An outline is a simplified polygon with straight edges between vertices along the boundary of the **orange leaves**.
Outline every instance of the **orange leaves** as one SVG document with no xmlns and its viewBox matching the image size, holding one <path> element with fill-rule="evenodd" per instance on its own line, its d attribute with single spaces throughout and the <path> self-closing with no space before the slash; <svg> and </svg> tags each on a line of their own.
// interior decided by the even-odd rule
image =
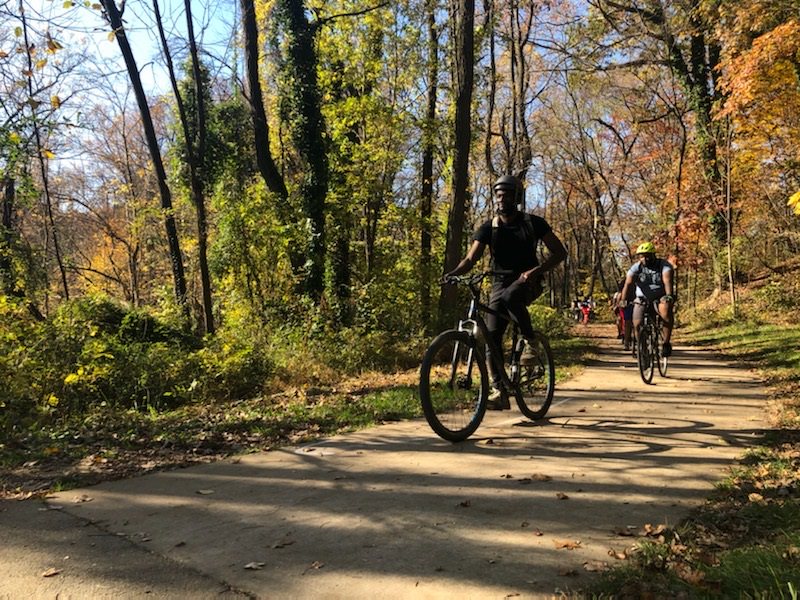
<svg viewBox="0 0 800 600">
<path fill-rule="evenodd" d="M 749 50 L 737 55 L 731 55 L 722 62 L 721 66 L 724 74 L 720 80 L 720 87 L 729 96 L 723 108 L 718 114 L 718 118 L 733 114 L 755 103 L 771 100 L 785 93 L 796 93 L 796 74 L 793 65 L 800 57 L 800 22 L 792 20 L 778 26 L 756 39 Z"/>
</svg>

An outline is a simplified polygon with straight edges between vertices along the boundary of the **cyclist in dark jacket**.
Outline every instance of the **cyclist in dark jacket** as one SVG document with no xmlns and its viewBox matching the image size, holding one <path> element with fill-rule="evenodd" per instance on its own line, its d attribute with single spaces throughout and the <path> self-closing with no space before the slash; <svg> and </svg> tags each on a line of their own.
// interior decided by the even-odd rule
<svg viewBox="0 0 800 600">
<path fill-rule="evenodd" d="M 498 271 L 509 271 L 511 275 L 495 277 L 489 304 L 490 308 L 508 314 L 518 325 L 523 336 L 532 337 L 533 330 L 527 308 L 542 292 L 541 280 L 544 273 L 554 268 L 566 258 L 566 251 L 562 243 L 543 218 L 521 211 L 518 206 L 521 202 L 523 189 L 519 179 L 509 174 L 499 178 L 493 187 L 496 216 L 480 225 L 473 235 L 473 240 L 465 258 L 446 276 L 454 276 L 468 272 L 479 260 L 488 245 L 492 254 L 492 269 Z M 501 377 L 490 360 L 494 389 L 489 398 L 489 408 L 496 409 L 509 408 L 510 404 L 506 395 L 500 388 Z M 497 348 L 502 349 L 502 338 L 508 321 L 490 314 L 486 318 L 488 328 Z M 538 263 L 536 251 L 539 241 L 543 242 L 550 254 L 542 264 Z M 521 363 L 534 358 L 522 354 Z"/>
<path fill-rule="evenodd" d="M 664 259 L 657 258 L 655 247 L 651 242 L 644 242 L 638 246 L 636 252 L 638 260 L 627 272 L 625 283 L 621 296 L 625 298 L 634 285 L 636 289 L 632 319 L 634 336 L 638 344 L 638 328 L 643 319 L 644 307 L 639 299 L 646 298 L 655 304 L 663 323 L 663 335 L 664 341 L 663 356 L 670 357 L 672 350 L 671 341 L 671 335 L 673 327 L 674 291 L 673 278 L 673 265 Z"/>
</svg>

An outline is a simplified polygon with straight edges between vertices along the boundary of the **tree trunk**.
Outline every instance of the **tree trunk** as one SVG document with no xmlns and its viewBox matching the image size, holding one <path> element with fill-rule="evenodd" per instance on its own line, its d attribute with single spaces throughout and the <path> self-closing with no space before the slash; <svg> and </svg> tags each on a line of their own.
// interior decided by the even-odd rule
<svg viewBox="0 0 800 600">
<path fill-rule="evenodd" d="M 438 34 L 436 26 L 434 1 L 429 0 L 426 4 L 428 31 L 428 77 L 429 81 L 426 118 L 423 129 L 422 162 L 422 180 L 420 204 L 421 238 L 421 246 L 420 275 L 421 279 L 420 300 L 421 325 L 426 332 L 431 327 L 431 277 L 432 273 L 431 254 L 432 245 L 431 224 L 433 200 L 433 168 L 435 144 L 436 106 L 436 99 L 438 87 Z"/>
<path fill-rule="evenodd" d="M 449 214 L 445 255 L 445 271 L 452 270 L 458 263 L 463 253 L 463 236 L 468 195 L 468 168 L 471 137 L 471 104 L 474 74 L 474 0 L 453 0 L 454 48 L 454 77 L 456 89 L 455 118 L 455 142 L 453 158 L 453 198 Z M 453 286 L 445 286 L 440 297 L 439 310 L 440 323 L 447 323 L 454 313 L 457 289 Z"/>
<path fill-rule="evenodd" d="M 305 290 L 311 298 L 318 300 L 323 294 L 326 253 L 325 224 L 326 198 L 328 186 L 328 165 L 323 134 L 324 122 L 320 105 L 321 101 L 317 78 L 317 56 L 315 46 L 315 28 L 308 22 L 303 0 L 279 0 L 276 6 L 276 13 L 285 28 L 287 53 L 284 57 L 284 66 L 286 79 L 293 82 L 291 89 L 282 89 L 289 112 L 289 121 L 292 139 L 301 159 L 304 172 L 299 188 L 303 203 L 304 214 L 309 226 L 305 255 L 307 267 L 305 278 Z"/>
<path fill-rule="evenodd" d="M 243 31 L 248 90 L 249 94 L 247 99 L 250 108 L 254 131 L 256 159 L 259 170 L 269 190 L 279 196 L 278 212 L 284 223 L 289 222 L 290 216 L 286 202 L 288 195 L 287 189 L 271 155 L 269 137 L 269 126 L 264 106 L 263 97 L 258 68 L 259 55 L 258 46 L 258 31 L 253 0 L 240 0 L 242 15 L 242 27 Z"/>
<path fill-rule="evenodd" d="M 172 202 L 156 134 L 147 100 L 133 53 L 126 35 L 121 13 L 113 0 L 101 0 L 106 16 L 120 46 L 142 119 L 144 131 L 157 179 L 170 254 L 176 299 L 188 321 L 189 314 L 186 293 L 186 284 L 184 268 L 177 229 L 174 217 Z"/>
</svg>

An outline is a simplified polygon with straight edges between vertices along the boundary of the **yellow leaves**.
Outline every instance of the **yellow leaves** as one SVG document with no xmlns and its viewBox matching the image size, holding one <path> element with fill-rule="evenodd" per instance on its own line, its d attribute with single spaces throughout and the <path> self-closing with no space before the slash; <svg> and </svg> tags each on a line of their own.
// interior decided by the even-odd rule
<svg viewBox="0 0 800 600">
<path fill-rule="evenodd" d="M 55 110 L 57 110 L 61 105 L 61 99 L 56 95 L 52 95 L 50 99 L 51 107 Z"/>
<path fill-rule="evenodd" d="M 17 26 L 14 30 L 14 35 L 17 37 L 22 37 L 23 35 L 23 30 L 21 26 Z"/>
<path fill-rule="evenodd" d="M 47 149 L 43 149 L 42 152 L 43 157 L 49 160 L 55 158 L 55 155 L 51 150 Z"/>
<path fill-rule="evenodd" d="M 40 70 L 42 69 L 47 65 L 48 61 L 45 57 L 45 59 L 41 59 L 35 62 L 35 68 L 36 70 Z"/>
<path fill-rule="evenodd" d="M 800 190 L 796 191 L 788 200 L 787 205 L 793 208 L 793 210 L 796 215 L 800 215 Z"/>
</svg>

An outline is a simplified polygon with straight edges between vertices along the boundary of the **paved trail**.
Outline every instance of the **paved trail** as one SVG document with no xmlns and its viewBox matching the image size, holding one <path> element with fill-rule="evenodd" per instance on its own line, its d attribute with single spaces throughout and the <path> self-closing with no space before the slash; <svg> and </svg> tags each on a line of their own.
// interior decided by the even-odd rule
<svg viewBox="0 0 800 600">
<path fill-rule="evenodd" d="M 634 360 L 612 340 L 581 376 L 561 385 L 547 420 L 530 424 L 516 411 L 489 414 L 473 439 L 456 446 L 436 438 L 423 421 L 395 423 L 315 443 L 56 494 L 46 502 L 0 503 L 0 598 L 118 598 L 125 597 L 190 598 L 463 598 L 546 597 L 587 584 L 601 562 L 614 563 L 607 550 L 622 550 L 633 542 L 619 532 L 637 532 L 647 524 L 675 524 L 704 499 L 744 449 L 758 441 L 766 401 L 755 376 L 700 349 L 676 346 L 667 380 L 656 376 L 653 385 L 642 384 Z M 49 578 L 41 575 L 49 568 L 60 571 Z"/>
</svg>

